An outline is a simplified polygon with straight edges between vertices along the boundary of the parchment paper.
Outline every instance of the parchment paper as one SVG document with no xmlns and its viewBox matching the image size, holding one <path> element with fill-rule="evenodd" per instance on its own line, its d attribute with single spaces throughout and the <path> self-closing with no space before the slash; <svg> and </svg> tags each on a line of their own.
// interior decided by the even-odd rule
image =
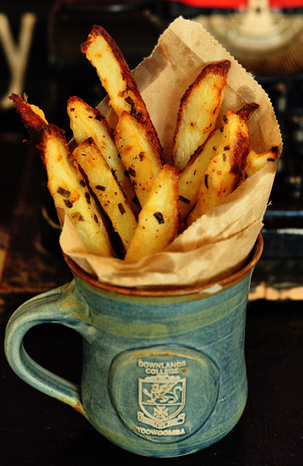
<svg viewBox="0 0 303 466">
<path fill-rule="evenodd" d="M 65 217 L 60 242 L 63 252 L 72 258 L 79 266 L 102 282 L 128 287 L 163 288 L 212 283 L 233 273 L 242 266 L 253 247 L 263 225 L 262 221 L 268 202 L 276 170 L 276 163 L 270 163 L 247 181 L 226 199 L 223 204 L 212 209 L 193 224 L 183 233 L 164 251 L 137 261 L 125 261 L 113 258 L 105 258 L 88 253 L 71 222 Z M 226 59 L 231 60 L 232 64 L 228 77 L 228 81 L 221 116 L 229 110 L 236 110 L 247 103 L 255 102 L 259 104 L 259 108 L 249 120 L 251 135 L 251 147 L 260 154 L 273 146 L 278 146 L 281 152 L 282 142 L 280 131 L 272 105 L 266 93 L 251 75 L 197 22 L 180 17 L 173 22 L 162 35 L 150 57 L 146 58 L 134 71 L 134 75 L 164 149 L 166 160 L 169 164 L 171 157 L 172 141 L 180 98 L 206 63 Z M 106 115 L 111 125 L 115 125 L 116 117 L 105 101 L 99 105 L 99 109 Z"/>
</svg>

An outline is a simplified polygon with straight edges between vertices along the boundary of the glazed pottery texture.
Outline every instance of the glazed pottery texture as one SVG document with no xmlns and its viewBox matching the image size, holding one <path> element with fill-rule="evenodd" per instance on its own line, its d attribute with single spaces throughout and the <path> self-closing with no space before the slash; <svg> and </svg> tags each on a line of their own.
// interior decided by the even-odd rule
<svg viewBox="0 0 303 466">
<path fill-rule="evenodd" d="M 33 387 L 70 405 L 82 413 L 98 431 L 112 442 L 129 451 L 145 456 L 168 457 L 184 455 L 203 449 L 224 437 L 237 423 L 245 407 L 247 396 L 247 383 L 244 348 L 246 309 L 252 271 L 262 252 L 262 239 L 260 235 L 257 244 L 250 261 L 241 271 L 228 279 L 200 289 L 185 290 L 169 290 L 162 292 L 123 289 L 118 287 L 104 286 L 88 277 L 69 261 L 74 277 L 71 283 L 27 301 L 12 316 L 7 326 L 5 345 L 7 360 L 16 374 Z M 29 328 L 42 323 L 59 323 L 77 331 L 83 337 L 83 363 L 81 387 L 60 378 L 35 363 L 26 353 L 23 347 L 23 339 Z"/>
</svg>

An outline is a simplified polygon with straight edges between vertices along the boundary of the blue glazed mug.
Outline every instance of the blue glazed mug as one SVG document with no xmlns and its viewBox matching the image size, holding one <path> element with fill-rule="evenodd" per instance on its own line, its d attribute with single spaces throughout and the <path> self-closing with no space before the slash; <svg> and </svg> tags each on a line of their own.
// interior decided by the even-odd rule
<svg viewBox="0 0 303 466">
<path fill-rule="evenodd" d="M 260 235 L 248 263 L 236 274 L 211 286 L 199 288 L 159 291 L 134 290 L 101 284 L 80 270 L 70 259 L 66 260 L 74 275 L 71 283 L 31 299 L 15 311 L 7 325 L 5 343 L 6 356 L 10 365 L 19 377 L 37 389 L 70 405 L 83 414 L 98 431 L 115 444 L 127 450 L 144 456 L 169 457 L 185 455 L 207 447 L 224 437 L 236 424 L 242 415 L 247 399 L 247 382 L 244 349 L 246 310 L 252 272 L 262 253 L 263 243 Z M 81 386 L 75 385 L 46 370 L 31 359 L 23 347 L 23 338 L 30 328 L 42 323 L 59 323 L 77 331 L 83 338 L 83 362 Z"/>
</svg>

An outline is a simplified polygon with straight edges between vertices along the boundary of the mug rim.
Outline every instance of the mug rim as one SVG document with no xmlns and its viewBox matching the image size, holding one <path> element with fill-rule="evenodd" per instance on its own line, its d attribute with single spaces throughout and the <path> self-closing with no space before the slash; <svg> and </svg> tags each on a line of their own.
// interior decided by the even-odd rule
<svg viewBox="0 0 303 466">
<path fill-rule="evenodd" d="M 175 297 L 195 294 L 199 293 L 200 294 L 218 284 L 218 291 L 233 285 L 241 280 L 250 273 L 261 257 L 263 250 L 263 236 L 259 233 L 255 244 L 245 265 L 238 271 L 225 278 L 213 281 L 203 285 L 196 285 L 189 287 L 184 286 L 177 288 L 174 287 L 166 289 L 153 289 L 124 287 L 108 283 L 102 282 L 85 271 L 71 259 L 71 258 L 64 254 L 64 258 L 73 275 L 82 281 L 86 284 L 103 291 L 114 292 L 114 293 L 126 296 L 151 297 Z"/>
</svg>

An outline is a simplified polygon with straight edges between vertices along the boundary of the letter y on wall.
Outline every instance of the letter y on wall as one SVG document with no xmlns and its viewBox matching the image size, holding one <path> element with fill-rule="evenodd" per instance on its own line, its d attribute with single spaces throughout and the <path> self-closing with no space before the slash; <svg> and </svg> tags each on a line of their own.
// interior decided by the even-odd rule
<svg viewBox="0 0 303 466">
<path fill-rule="evenodd" d="M 20 31 L 18 43 L 14 43 L 14 38 L 10 28 L 9 21 L 6 15 L 0 12 L 0 37 L 10 70 L 10 81 L 8 91 L 0 100 L 0 108 L 4 110 L 9 108 L 14 104 L 7 98 L 12 93 L 21 94 L 23 91 L 23 87 L 28 60 L 29 53 L 32 41 L 34 29 L 36 21 L 36 15 L 32 13 L 26 13 L 22 14 Z"/>
</svg>

